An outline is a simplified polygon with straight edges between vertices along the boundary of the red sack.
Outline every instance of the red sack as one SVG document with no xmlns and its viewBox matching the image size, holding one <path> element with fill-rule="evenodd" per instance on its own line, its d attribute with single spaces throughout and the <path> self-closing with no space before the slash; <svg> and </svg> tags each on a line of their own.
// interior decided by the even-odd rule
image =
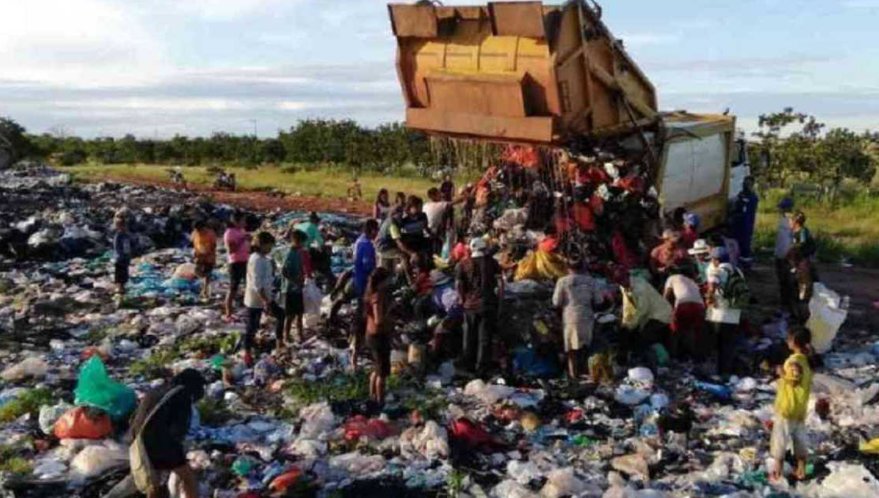
<svg viewBox="0 0 879 498">
<path fill-rule="evenodd" d="M 286 493 L 289 488 L 297 484 L 302 478 L 303 474 L 301 470 L 297 468 L 294 468 L 280 475 L 273 480 L 268 488 L 273 492 Z"/>
<path fill-rule="evenodd" d="M 348 441 L 355 441 L 365 436 L 372 439 L 381 440 L 397 434 L 397 430 L 392 426 L 386 422 L 378 419 L 368 419 L 362 416 L 355 416 L 344 425 L 345 433 L 345 439 Z"/>
<path fill-rule="evenodd" d="M 113 427 L 110 418 L 105 412 L 95 417 L 90 417 L 86 407 L 78 407 L 68 412 L 55 422 L 54 429 L 54 435 L 60 439 L 87 439 L 96 440 L 103 439 L 112 433 Z"/>
</svg>

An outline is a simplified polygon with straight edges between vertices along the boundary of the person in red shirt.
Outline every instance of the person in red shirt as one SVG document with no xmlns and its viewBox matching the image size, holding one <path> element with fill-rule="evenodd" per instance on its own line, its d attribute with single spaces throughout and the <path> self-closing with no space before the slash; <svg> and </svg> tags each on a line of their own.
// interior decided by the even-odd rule
<svg viewBox="0 0 879 498">
<path fill-rule="evenodd" d="M 651 272 L 663 282 L 668 273 L 669 269 L 686 260 L 688 256 L 686 250 L 680 245 L 681 237 L 680 232 L 669 230 L 665 230 L 662 237 L 663 242 L 651 251 L 649 264 Z"/>
</svg>

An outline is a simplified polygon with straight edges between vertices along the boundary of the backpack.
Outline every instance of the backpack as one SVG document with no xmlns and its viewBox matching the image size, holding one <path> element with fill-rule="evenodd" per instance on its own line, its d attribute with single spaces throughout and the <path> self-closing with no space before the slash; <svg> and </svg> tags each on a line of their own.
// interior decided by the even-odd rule
<svg viewBox="0 0 879 498">
<path fill-rule="evenodd" d="M 730 308 L 735 309 L 744 309 L 750 302 L 750 290 L 748 284 L 742 271 L 738 268 L 730 267 L 728 270 L 729 275 L 726 283 L 721 290 L 721 295 L 729 304 Z"/>
<path fill-rule="evenodd" d="M 145 443 L 142 436 L 144 428 L 148 425 L 153 417 L 164 404 L 173 396 L 182 390 L 183 386 L 177 386 L 164 395 L 158 404 L 153 408 L 144 421 L 134 440 L 129 449 L 130 466 L 133 479 L 138 490 L 142 493 L 149 497 L 158 496 L 164 486 L 160 480 L 158 472 L 154 469 L 147 452 Z"/>
</svg>

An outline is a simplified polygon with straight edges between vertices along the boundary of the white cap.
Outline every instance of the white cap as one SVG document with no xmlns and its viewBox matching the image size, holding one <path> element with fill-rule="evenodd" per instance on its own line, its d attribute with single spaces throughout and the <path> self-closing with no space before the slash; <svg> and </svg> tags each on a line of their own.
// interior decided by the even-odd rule
<svg viewBox="0 0 879 498">
<path fill-rule="evenodd" d="M 480 237 L 475 237 L 470 241 L 469 246 L 471 254 L 471 257 L 481 257 L 485 255 L 485 250 L 487 249 L 488 245 L 484 238 Z"/>
</svg>

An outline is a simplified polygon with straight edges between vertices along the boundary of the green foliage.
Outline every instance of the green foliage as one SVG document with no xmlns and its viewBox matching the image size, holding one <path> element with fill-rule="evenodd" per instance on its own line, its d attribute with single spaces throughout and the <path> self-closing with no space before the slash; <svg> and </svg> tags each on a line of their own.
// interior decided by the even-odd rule
<svg viewBox="0 0 879 498">
<path fill-rule="evenodd" d="M 369 392 L 368 376 L 364 373 L 355 374 L 340 374 L 314 381 L 299 379 L 291 380 L 286 387 L 287 392 L 301 407 L 322 401 L 335 402 L 345 401 L 364 400 L 368 398 Z"/>
<path fill-rule="evenodd" d="M 167 367 L 178 357 L 178 351 L 175 349 L 162 349 L 143 359 L 135 361 L 129 368 L 129 372 L 133 375 L 138 376 L 143 376 L 147 378 L 154 378 L 161 377 L 165 374 Z"/>
<path fill-rule="evenodd" d="M 218 427 L 223 425 L 232 418 L 232 414 L 228 409 L 225 402 L 221 399 L 209 398 L 205 398 L 197 403 L 196 408 L 198 411 L 201 424 L 210 427 Z"/>
<path fill-rule="evenodd" d="M 879 157 L 879 136 L 868 133 L 859 135 L 845 128 L 835 128 L 823 133 L 826 126 L 813 116 L 796 112 L 790 107 L 781 112 L 761 115 L 759 121 L 759 130 L 753 135 L 760 140 L 752 149 L 751 163 L 755 174 L 767 185 L 784 188 L 793 181 L 804 180 L 827 187 L 832 200 L 843 182 L 846 178 L 868 183 L 876 173 L 875 163 Z"/>
<path fill-rule="evenodd" d="M 458 498 L 465 490 L 469 475 L 463 471 L 453 470 L 448 476 L 446 486 L 447 496 L 450 498 Z"/>
<path fill-rule="evenodd" d="M 9 155 L 12 163 L 31 154 L 33 150 L 33 145 L 26 134 L 26 129 L 10 118 L 0 117 L 0 150 L 6 150 Z"/>
<path fill-rule="evenodd" d="M 32 417 L 37 416 L 41 407 L 54 404 L 56 400 L 50 391 L 45 389 L 33 389 L 20 394 L 17 398 L 7 403 L 0 407 L 0 424 L 5 424 L 13 421 L 26 414 L 31 414 Z"/>
<path fill-rule="evenodd" d="M 24 476 L 29 475 L 32 471 L 33 467 L 29 460 L 21 456 L 24 450 L 21 444 L 17 445 L 0 444 L 0 473 L 6 473 L 18 476 Z"/>
</svg>

